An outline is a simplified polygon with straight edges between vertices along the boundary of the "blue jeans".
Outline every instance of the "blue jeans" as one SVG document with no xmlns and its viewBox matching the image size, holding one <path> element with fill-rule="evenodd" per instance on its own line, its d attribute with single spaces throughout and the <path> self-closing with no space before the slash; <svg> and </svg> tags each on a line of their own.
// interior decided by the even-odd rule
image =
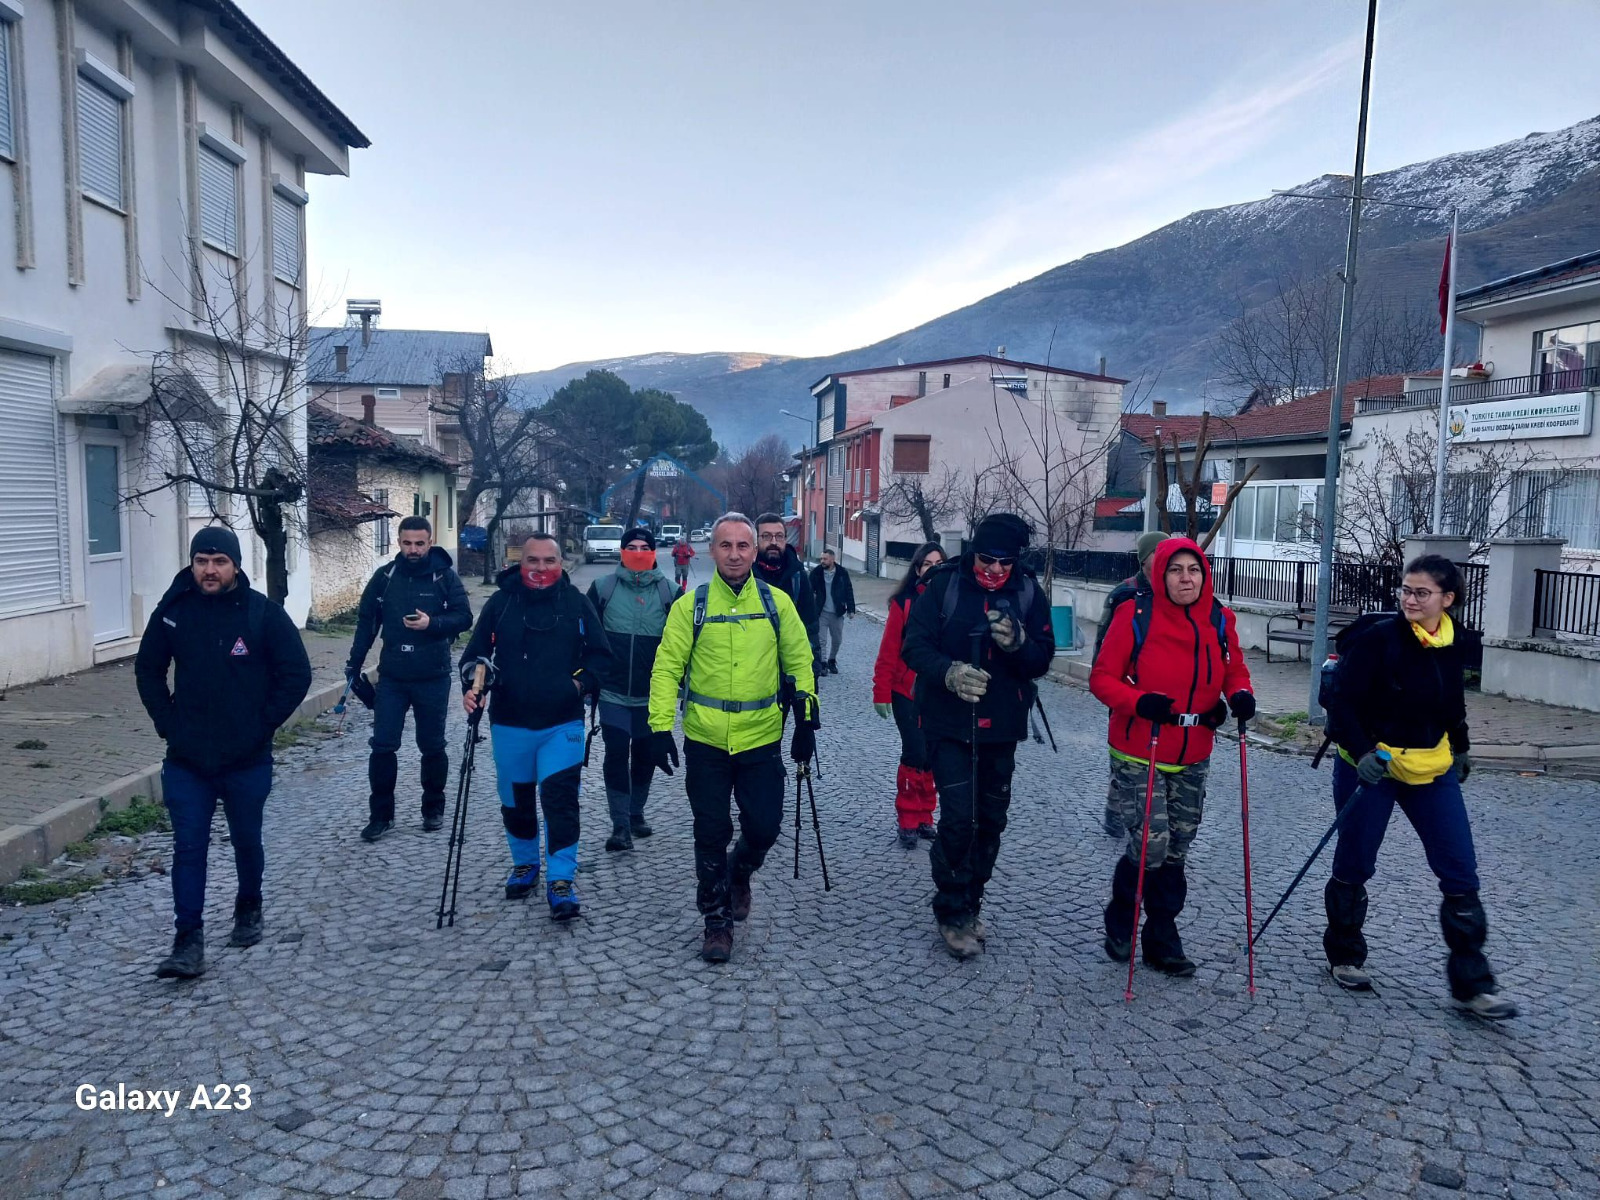
<svg viewBox="0 0 1600 1200">
<path fill-rule="evenodd" d="M 262 836 L 264 806 L 272 784 L 272 763 L 270 755 L 255 763 L 205 775 L 168 760 L 162 770 L 163 797 L 173 828 L 174 846 L 171 878 L 177 932 L 202 929 L 207 876 L 207 863 L 212 821 L 218 799 L 222 801 L 234 851 L 238 900 L 260 901 L 264 866 L 264 852 Z"/>
<path fill-rule="evenodd" d="M 1349 884 L 1365 884 L 1375 874 L 1376 862 L 1394 807 L 1398 804 L 1417 833 L 1443 894 L 1459 896 L 1479 891 L 1473 838 L 1459 783 L 1453 770 L 1428 784 L 1410 785 L 1388 778 L 1369 788 L 1339 829 L 1333 863 L 1333 877 Z M 1336 806 L 1342 807 L 1360 783 L 1355 770 L 1342 757 L 1334 756 L 1333 794 Z"/>
</svg>

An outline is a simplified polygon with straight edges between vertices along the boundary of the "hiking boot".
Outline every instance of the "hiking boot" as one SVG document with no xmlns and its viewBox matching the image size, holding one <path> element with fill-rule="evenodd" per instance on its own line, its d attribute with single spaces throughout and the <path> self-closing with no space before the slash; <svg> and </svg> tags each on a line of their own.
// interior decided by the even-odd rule
<svg viewBox="0 0 1600 1200">
<path fill-rule="evenodd" d="M 520 900 L 526 898 L 536 886 L 539 874 L 538 865 L 514 866 L 505 881 L 505 898 L 509 900 Z"/>
<path fill-rule="evenodd" d="M 751 882 L 749 878 L 740 879 L 735 876 L 730 878 L 730 908 L 733 919 L 738 922 L 743 922 L 749 917 L 752 901 Z"/>
<path fill-rule="evenodd" d="M 569 921 L 579 916 L 581 911 L 580 899 L 572 880 L 552 880 L 548 885 L 547 896 L 550 907 L 552 920 L 559 922 Z"/>
<path fill-rule="evenodd" d="M 733 930 L 728 926 L 706 927 L 701 952 L 701 956 L 704 961 L 711 963 L 725 963 L 730 960 L 733 941 Z"/>
<path fill-rule="evenodd" d="M 982 954 L 982 946 L 979 940 L 973 936 L 969 921 L 958 924 L 940 924 L 939 932 L 949 953 L 957 959 L 966 959 Z"/>
<path fill-rule="evenodd" d="M 611 834 L 605 842 L 605 850 L 609 852 L 616 852 L 629 850 L 633 848 L 631 828 L 628 824 L 615 824 Z"/>
<path fill-rule="evenodd" d="M 247 947 L 257 944 L 263 937 L 262 903 L 260 899 L 250 900 L 236 899 L 233 929 L 228 944 L 233 947 Z"/>
<path fill-rule="evenodd" d="M 907 850 L 915 849 L 919 840 L 917 831 L 914 827 L 910 829 L 900 828 L 898 832 L 898 844 L 900 848 Z"/>
<path fill-rule="evenodd" d="M 1104 937 L 1103 944 L 1104 951 L 1111 960 L 1125 965 L 1130 960 L 1132 953 L 1132 944 L 1131 939 L 1119 939 L 1108 934 Z"/>
<path fill-rule="evenodd" d="M 971 920 L 969 926 L 969 933 L 980 943 L 986 944 L 987 936 L 986 929 L 980 916 L 974 916 Z"/>
<path fill-rule="evenodd" d="M 1482 1019 L 1494 1021 L 1512 1018 L 1518 1015 L 1518 1008 L 1514 1002 L 1496 994 L 1484 992 L 1474 996 L 1467 1000 L 1456 1000 L 1455 1005 L 1464 1011 Z"/>
<path fill-rule="evenodd" d="M 630 817 L 630 827 L 632 836 L 640 838 L 649 838 L 653 833 L 653 829 L 647 822 L 642 814 Z"/>
<path fill-rule="evenodd" d="M 1371 976 L 1363 967 L 1345 964 L 1330 965 L 1330 974 L 1337 985 L 1346 990 L 1357 991 L 1371 991 L 1373 985 Z"/>
<path fill-rule="evenodd" d="M 422 820 L 422 827 L 425 832 L 437 831 L 443 827 L 444 819 L 442 812 L 424 812 Z"/>
<path fill-rule="evenodd" d="M 157 978 L 194 979 L 204 972 L 204 943 L 202 930 L 195 929 L 176 933 L 171 954 L 159 964 L 156 973 Z"/>
<path fill-rule="evenodd" d="M 1190 960 L 1180 950 L 1175 953 L 1163 953 L 1153 954 L 1147 953 L 1143 956 L 1145 965 L 1171 977 L 1185 978 L 1193 976 L 1196 970 L 1196 964 Z"/>
<path fill-rule="evenodd" d="M 937 828 L 931 823 L 922 823 L 917 826 L 916 833 L 920 839 L 931 842 L 937 840 Z"/>
<path fill-rule="evenodd" d="M 392 829 L 394 823 L 392 819 L 384 819 L 372 818 L 361 832 L 360 836 L 363 841 L 370 843 L 374 843 L 380 839 Z"/>
<path fill-rule="evenodd" d="M 836 675 L 839 673 L 836 661 L 830 659 L 827 664 L 827 669 L 830 674 Z"/>
</svg>

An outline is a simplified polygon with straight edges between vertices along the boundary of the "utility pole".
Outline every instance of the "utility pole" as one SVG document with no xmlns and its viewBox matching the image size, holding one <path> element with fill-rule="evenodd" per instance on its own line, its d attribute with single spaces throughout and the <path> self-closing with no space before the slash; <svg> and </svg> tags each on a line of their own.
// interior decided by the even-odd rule
<svg viewBox="0 0 1600 1200">
<path fill-rule="evenodd" d="M 1349 221 L 1334 382 L 1330 408 L 1321 517 L 1321 537 L 1307 715 L 1311 723 L 1319 724 L 1325 719 L 1318 700 L 1320 668 L 1327 655 L 1333 555 L 1338 498 L 1337 491 L 1341 449 L 1340 438 L 1353 313 L 1368 120 L 1378 1 L 1369 0 Z"/>
<path fill-rule="evenodd" d="M 1436 536 L 1444 534 L 1444 510 L 1447 475 L 1447 458 L 1450 435 L 1449 426 L 1449 411 L 1454 348 L 1455 302 L 1458 225 L 1458 209 L 1451 208 L 1451 233 L 1448 241 L 1446 275 L 1447 293 L 1443 332 L 1444 339 L 1435 481 L 1432 510 L 1431 532 Z"/>
</svg>

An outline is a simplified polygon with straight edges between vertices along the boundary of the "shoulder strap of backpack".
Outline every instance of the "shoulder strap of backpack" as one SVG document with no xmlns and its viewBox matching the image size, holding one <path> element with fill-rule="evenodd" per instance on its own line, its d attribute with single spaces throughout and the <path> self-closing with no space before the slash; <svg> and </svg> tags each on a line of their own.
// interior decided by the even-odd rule
<svg viewBox="0 0 1600 1200">
<path fill-rule="evenodd" d="M 1220 601 L 1214 598 L 1211 613 L 1211 618 L 1219 643 L 1221 660 L 1225 665 L 1230 657 L 1226 626 L 1226 616 L 1224 607 Z"/>
<path fill-rule="evenodd" d="M 595 584 L 600 611 L 602 617 L 614 593 L 617 581 L 616 573 L 612 573 L 599 578 Z"/>
<path fill-rule="evenodd" d="M 691 655 L 700 635 L 706 619 L 709 590 L 709 583 L 702 583 L 695 589 L 694 598 Z"/>
<path fill-rule="evenodd" d="M 944 592 L 941 599 L 940 626 L 941 631 L 953 620 L 959 600 L 957 580 L 953 574 L 946 577 Z"/>
<path fill-rule="evenodd" d="M 1019 599 L 1019 618 L 1025 625 L 1034 602 L 1039 592 L 1039 588 L 1033 576 L 1024 574 Z"/>
<path fill-rule="evenodd" d="M 676 588 L 663 577 L 657 580 L 657 588 L 664 610 L 670 610 L 678 595 Z"/>
<path fill-rule="evenodd" d="M 779 614 L 769 586 L 761 580 L 756 580 L 758 595 L 767 618 L 771 625 L 776 639 L 781 643 L 781 627 Z"/>
<path fill-rule="evenodd" d="M 377 602 L 380 609 L 382 608 L 388 591 L 392 584 L 395 572 L 398 564 L 392 562 L 384 573 L 385 577 L 385 583 L 377 598 Z"/>
<path fill-rule="evenodd" d="M 1153 593 L 1145 589 L 1138 589 L 1133 596 L 1134 608 L 1132 623 L 1133 645 L 1128 662 L 1128 675 L 1134 676 L 1138 658 L 1149 631 L 1153 612 Z"/>
</svg>

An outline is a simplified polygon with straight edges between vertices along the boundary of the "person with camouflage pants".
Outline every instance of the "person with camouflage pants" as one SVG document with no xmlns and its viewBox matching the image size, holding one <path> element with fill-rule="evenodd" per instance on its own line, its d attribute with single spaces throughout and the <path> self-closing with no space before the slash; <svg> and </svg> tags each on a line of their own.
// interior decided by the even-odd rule
<svg viewBox="0 0 1600 1200">
<path fill-rule="evenodd" d="M 1145 860 L 1143 957 L 1146 964 L 1168 975 L 1189 976 L 1197 969 L 1184 953 L 1176 922 L 1187 898 L 1186 857 L 1202 819 L 1213 732 L 1230 717 L 1246 721 L 1256 710 L 1232 612 L 1214 598 L 1209 565 L 1201 548 L 1188 538 L 1171 538 L 1156 548 L 1150 560 L 1151 591 L 1117 609 L 1091 674 L 1090 689 L 1110 710 L 1111 787 L 1126 834 L 1125 849 L 1114 870 L 1110 901 L 1105 910 L 1105 951 L 1114 961 L 1127 962 L 1131 956 L 1141 849 Z M 1146 798 L 1153 751 L 1155 794 Z M 1180 713 L 1176 696 L 1190 709 Z M 1148 802 L 1149 836 L 1144 829 Z"/>
</svg>

